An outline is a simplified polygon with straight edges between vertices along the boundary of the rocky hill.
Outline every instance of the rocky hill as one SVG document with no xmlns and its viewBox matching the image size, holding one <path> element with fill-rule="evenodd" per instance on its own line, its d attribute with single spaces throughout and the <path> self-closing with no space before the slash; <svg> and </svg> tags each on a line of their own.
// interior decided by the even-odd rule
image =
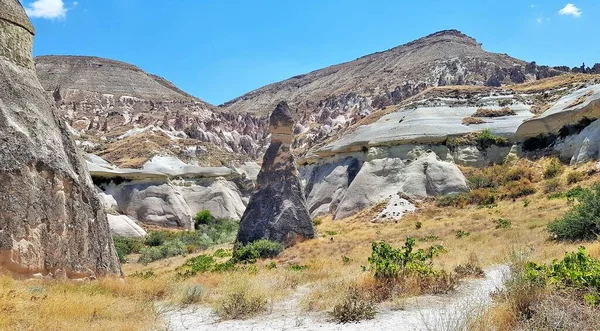
<svg viewBox="0 0 600 331">
<path fill-rule="evenodd" d="M 373 112 L 390 105 L 395 105 L 429 87 L 445 85 L 485 85 L 498 86 L 502 84 L 519 83 L 559 73 L 546 67 L 541 69 L 504 54 L 486 52 L 476 40 L 456 30 L 441 31 L 386 51 L 365 56 L 353 61 L 318 70 L 263 87 L 219 106 L 227 111 L 262 114 L 275 106 L 278 101 L 287 100 L 296 111 L 296 117 L 299 122 L 296 133 L 302 133 L 294 147 L 301 150 L 305 150 L 318 142 Z M 321 124 L 316 129 L 312 122 Z"/>
<path fill-rule="evenodd" d="M 262 153 L 266 144 L 264 134 L 267 121 L 248 114 L 226 113 L 216 111 L 216 107 L 184 92 L 165 79 L 145 72 L 138 67 L 122 62 L 94 57 L 72 56 L 43 56 L 35 59 L 36 70 L 42 86 L 53 98 L 57 106 L 63 113 L 84 150 L 96 153 L 119 165 L 137 167 L 156 154 L 176 156 L 195 160 L 205 165 L 219 165 L 230 162 L 239 162 L 258 158 Z"/>
</svg>

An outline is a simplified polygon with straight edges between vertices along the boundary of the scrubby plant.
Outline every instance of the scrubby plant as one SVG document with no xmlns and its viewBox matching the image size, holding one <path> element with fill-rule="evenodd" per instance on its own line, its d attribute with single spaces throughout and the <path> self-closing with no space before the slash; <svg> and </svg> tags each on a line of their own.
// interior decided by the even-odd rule
<svg viewBox="0 0 600 331">
<path fill-rule="evenodd" d="M 456 193 L 454 194 L 450 194 L 442 196 L 438 199 L 437 204 L 440 207 L 448 207 L 452 206 L 456 207 L 463 208 L 469 204 L 470 197 L 470 193 Z"/>
<path fill-rule="evenodd" d="M 497 198 L 495 193 L 489 190 L 485 189 L 476 189 L 471 192 L 469 201 L 471 204 L 475 204 L 481 206 L 490 206 L 495 204 L 496 202 L 496 198 Z"/>
<path fill-rule="evenodd" d="M 231 250 L 226 250 L 221 248 L 217 250 L 213 253 L 213 255 L 214 257 L 221 258 L 231 257 L 232 255 L 232 254 Z"/>
<path fill-rule="evenodd" d="M 445 250 L 443 246 L 439 245 L 423 249 L 414 250 L 415 242 L 414 238 L 408 237 L 404 245 L 400 248 L 396 249 L 384 241 L 376 242 L 372 242 L 372 250 L 371 257 L 367 258 L 376 279 L 394 279 L 411 274 L 428 275 L 433 275 L 440 272 L 433 269 L 432 262 L 434 257 Z"/>
<path fill-rule="evenodd" d="M 246 245 L 240 245 L 235 248 L 233 254 L 233 262 L 255 263 L 257 259 L 266 258 L 270 258 L 275 257 L 283 251 L 284 247 L 281 243 L 276 242 L 265 239 L 263 239 L 250 243 Z"/>
<path fill-rule="evenodd" d="M 187 286 L 184 290 L 183 297 L 181 301 L 181 304 L 185 306 L 186 305 L 190 305 L 195 304 L 201 301 L 204 290 L 202 286 L 195 284 L 197 285 L 193 285 Z"/>
<path fill-rule="evenodd" d="M 231 293 L 225 297 L 217 311 L 218 315 L 223 319 L 243 319 L 257 315 L 266 310 L 267 301 L 262 295 L 254 295 L 244 290 Z"/>
<path fill-rule="evenodd" d="M 456 230 L 456 238 L 460 239 L 466 237 L 470 235 L 470 233 L 466 231 L 462 230 L 458 230 L 457 232 Z"/>
<path fill-rule="evenodd" d="M 582 179 L 583 181 L 584 176 L 583 172 L 577 171 L 572 171 L 567 174 L 567 182 L 568 184 L 572 184 L 580 182 Z"/>
<path fill-rule="evenodd" d="M 492 222 L 495 224 L 496 229 L 502 229 L 511 228 L 512 226 L 512 222 L 509 220 L 501 218 L 497 219 Z"/>
<path fill-rule="evenodd" d="M 206 225 L 210 223 L 213 219 L 213 217 L 210 211 L 208 210 L 204 210 L 197 213 L 194 218 L 195 223 L 195 229 L 199 229 L 200 224 L 201 225 Z"/>
<path fill-rule="evenodd" d="M 139 253 L 141 249 L 142 249 L 144 245 L 141 239 L 133 238 L 119 237 L 115 236 L 113 239 L 116 251 L 118 256 L 121 263 L 126 263 L 127 261 L 126 256 L 133 253 Z"/>
<path fill-rule="evenodd" d="M 484 277 L 484 270 L 480 267 L 478 258 L 474 253 L 470 254 L 468 262 L 464 264 L 461 264 L 455 267 L 454 272 L 457 277 L 461 278 L 470 277 L 479 278 Z"/>
<path fill-rule="evenodd" d="M 600 232 L 600 184 L 596 184 L 591 190 L 578 190 L 573 192 L 580 203 L 574 206 L 561 218 L 555 220 L 548 225 L 548 229 L 556 240 L 576 241 L 587 240 L 595 240 Z"/>
<path fill-rule="evenodd" d="M 422 228 L 422 222 L 418 221 L 415 225 L 415 229 L 419 230 L 420 229 Z"/>
<path fill-rule="evenodd" d="M 374 318 L 376 314 L 375 303 L 369 298 L 367 298 L 363 292 L 356 288 L 352 287 L 348 291 L 340 303 L 336 304 L 333 309 L 331 315 L 335 322 L 345 324 L 345 323 L 360 322 L 360 321 Z"/>
<path fill-rule="evenodd" d="M 182 241 L 178 240 L 171 240 L 173 241 L 168 241 L 163 244 L 159 246 L 146 247 L 140 250 L 140 256 L 138 262 L 143 264 L 147 264 L 154 261 L 162 259 L 179 255 L 185 255 L 187 252 L 186 245 Z"/>
<path fill-rule="evenodd" d="M 558 288 L 572 288 L 584 291 L 585 295 L 580 298 L 589 302 L 597 302 L 599 298 L 600 288 L 600 260 L 587 255 L 584 247 L 580 247 L 577 252 L 566 253 L 562 260 L 554 260 L 551 264 L 547 265 L 539 264 L 531 262 L 526 264 L 526 274 L 528 279 L 546 285 Z"/>
<path fill-rule="evenodd" d="M 552 158 L 549 163 L 545 168 L 543 173 L 544 179 L 551 179 L 556 177 L 564 172 L 564 167 L 558 158 Z"/>
<path fill-rule="evenodd" d="M 557 192 L 561 189 L 562 185 L 560 178 L 554 178 L 547 180 L 544 184 L 544 193 L 552 193 Z"/>
<path fill-rule="evenodd" d="M 306 265 L 292 264 L 288 266 L 288 269 L 292 271 L 303 271 L 308 269 L 308 266 Z"/>
<path fill-rule="evenodd" d="M 504 146 L 508 146 L 508 140 L 504 137 L 496 136 L 492 134 L 490 129 L 486 128 L 478 133 L 475 138 L 475 142 L 480 149 L 487 149 L 493 145 Z"/>
<path fill-rule="evenodd" d="M 510 182 L 503 187 L 502 191 L 504 196 L 508 198 L 514 199 L 530 195 L 535 193 L 536 191 L 535 187 L 531 183 L 531 182 L 526 179 L 523 179 L 517 182 Z"/>
</svg>

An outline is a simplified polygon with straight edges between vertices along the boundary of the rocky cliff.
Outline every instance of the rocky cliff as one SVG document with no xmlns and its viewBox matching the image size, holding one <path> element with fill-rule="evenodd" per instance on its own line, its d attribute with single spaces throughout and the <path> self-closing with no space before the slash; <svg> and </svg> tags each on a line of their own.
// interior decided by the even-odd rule
<svg viewBox="0 0 600 331">
<path fill-rule="evenodd" d="M 338 131 L 387 106 L 396 105 L 430 87 L 449 85 L 496 85 L 514 83 L 522 83 L 528 80 L 535 80 L 538 75 L 535 68 L 527 68 L 525 62 L 506 55 L 486 52 L 476 40 L 456 30 L 441 31 L 386 51 L 368 55 L 352 61 L 319 70 L 260 88 L 219 106 L 225 111 L 264 114 L 265 109 L 272 109 L 279 100 L 288 100 L 295 113 L 297 124 L 295 131 L 298 136 L 293 146 L 300 152 L 304 152 L 325 138 L 335 135 Z"/>
<path fill-rule="evenodd" d="M 186 159 L 193 159 L 203 164 L 214 166 L 231 163 L 240 163 L 257 158 L 263 153 L 267 143 L 264 134 L 268 120 L 243 113 L 226 113 L 217 111 L 215 107 L 184 92 L 165 79 L 145 72 L 139 68 L 122 62 L 94 57 L 72 56 L 43 56 L 35 59 L 36 70 L 42 86 L 51 95 L 77 137 L 79 145 L 87 152 L 93 152 L 120 166 L 138 167 L 155 155 L 171 155 Z"/>
<path fill-rule="evenodd" d="M 15 0 L 0 0 L 0 77 L 0 183 L 0 269 L 18 276 L 27 277 L 37 273 L 59 277 L 83 278 L 111 274 L 120 275 L 120 267 L 110 233 L 107 219 L 96 196 L 88 173 L 80 158 L 64 121 L 47 100 L 44 91 L 37 78 L 32 57 L 32 48 L 34 31 L 21 5 Z"/>
</svg>

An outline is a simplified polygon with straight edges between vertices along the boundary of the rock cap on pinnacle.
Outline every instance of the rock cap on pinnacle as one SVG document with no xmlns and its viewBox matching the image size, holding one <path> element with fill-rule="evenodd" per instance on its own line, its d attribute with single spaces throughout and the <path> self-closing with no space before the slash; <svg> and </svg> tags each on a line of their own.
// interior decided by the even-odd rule
<svg viewBox="0 0 600 331">
<path fill-rule="evenodd" d="M 286 101 L 281 101 L 276 107 L 272 113 L 270 117 L 270 126 L 269 130 L 271 134 L 271 140 L 281 142 L 285 144 L 291 144 L 293 140 L 293 133 L 294 121 L 292 115 L 291 110 L 289 106 Z"/>
<path fill-rule="evenodd" d="M 10 22 L 23 28 L 30 32 L 32 35 L 36 33 L 24 10 L 21 4 L 18 0 L 0 0 L 0 19 Z"/>
</svg>

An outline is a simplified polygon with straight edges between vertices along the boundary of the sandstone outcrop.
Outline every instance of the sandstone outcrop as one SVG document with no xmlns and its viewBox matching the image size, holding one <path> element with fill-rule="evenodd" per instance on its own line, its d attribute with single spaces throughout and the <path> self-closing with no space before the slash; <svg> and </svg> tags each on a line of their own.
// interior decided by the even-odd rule
<svg viewBox="0 0 600 331">
<path fill-rule="evenodd" d="M 0 269 L 21 277 L 28 277 L 39 273 L 44 275 L 61 273 L 73 278 L 121 274 L 119 262 L 114 248 L 106 215 L 96 195 L 89 175 L 77 151 L 64 122 L 48 102 L 36 75 L 32 54 L 32 48 L 34 31 L 20 3 L 15 0 L 0 0 L 0 184 Z"/>
<path fill-rule="evenodd" d="M 270 123 L 271 143 L 264 156 L 261 170 L 257 179 L 257 189 L 251 197 L 240 223 L 237 241 L 244 244 L 265 238 L 270 240 L 292 245 L 298 240 L 315 237 L 315 231 L 309 214 L 300 180 L 290 146 L 293 140 L 293 130 L 294 124 L 290 108 L 285 102 L 280 102 L 270 116 Z"/>
</svg>

